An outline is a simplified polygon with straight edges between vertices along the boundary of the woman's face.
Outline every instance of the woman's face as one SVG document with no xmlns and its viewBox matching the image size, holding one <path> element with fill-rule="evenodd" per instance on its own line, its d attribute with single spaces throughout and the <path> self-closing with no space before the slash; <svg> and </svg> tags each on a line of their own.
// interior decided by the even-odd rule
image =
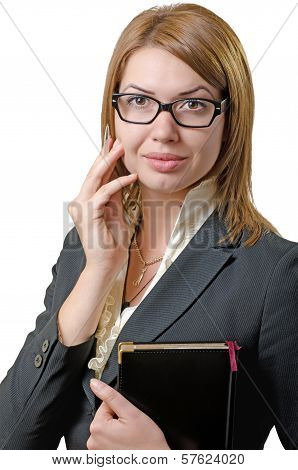
<svg viewBox="0 0 298 470">
<path fill-rule="evenodd" d="M 221 148 L 224 125 L 224 113 L 216 117 L 211 126 L 199 129 L 182 127 L 177 124 L 169 112 L 161 112 L 152 123 L 143 125 L 128 123 L 120 119 L 117 112 L 115 112 L 115 128 L 116 136 L 123 144 L 125 154 L 121 158 L 129 172 L 138 174 L 138 180 L 141 185 L 157 193 L 179 193 L 195 183 L 210 171 L 215 163 Z M 119 88 L 119 92 L 143 94 L 153 97 L 164 103 L 183 98 L 197 97 L 217 100 L 221 99 L 220 92 L 209 84 L 185 63 L 167 51 L 156 48 L 142 48 L 133 53 L 127 62 Z M 187 158 L 175 168 L 168 171 L 162 171 L 152 167 L 144 156 L 152 152 L 175 154 Z M 181 92 L 192 89 L 200 85 L 205 86 L 209 91 L 202 89 L 183 96 L 178 96 Z M 155 93 L 142 92 L 129 85 L 130 83 Z"/>
</svg>

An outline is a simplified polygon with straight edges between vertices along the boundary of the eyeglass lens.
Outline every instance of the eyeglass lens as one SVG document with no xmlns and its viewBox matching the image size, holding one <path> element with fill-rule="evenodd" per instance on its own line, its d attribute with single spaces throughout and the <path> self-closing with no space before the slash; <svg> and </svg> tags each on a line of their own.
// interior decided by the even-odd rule
<svg viewBox="0 0 298 470">
<path fill-rule="evenodd" d="M 195 126 L 208 126 L 213 116 L 215 108 L 215 104 L 199 99 L 186 99 L 174 103 L 173 108 L 173 112 L 177 120 L 184 125 Z M 147 97 L 132 95 L 126 95 L 118 97 L 118 104 L 120 112 L 123 118 L 129 121 L 144 123 L 151 121 L 157 113 L 159 107 L 157 102 Z"/>
</svg>

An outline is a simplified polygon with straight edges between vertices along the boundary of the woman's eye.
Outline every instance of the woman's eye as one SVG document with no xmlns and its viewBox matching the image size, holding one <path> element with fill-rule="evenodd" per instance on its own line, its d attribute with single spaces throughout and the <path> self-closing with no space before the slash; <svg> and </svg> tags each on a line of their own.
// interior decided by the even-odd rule
<svg viewBox="0 0 298 470">
<path fill-rule="evenodd" d="M 127 100 L 128 104 L 132 104 L 131 103 L 135 104 L 140 105 L 144 104 L 144 101 L 146 101 L 146 98 L 137 96 L 133 97 L 132 97 Z M 138 101 L 138 102 L 136 101 L 137 99 Z M 141 102 L 141 103 L 139 102 L 140 100 Z M 143 102 L 141 101 L 144 100 Z"/>
<path fill-rule="evenodd" d="M 185 111 L 200 111 L 206 108 L 207 106 L 207 104 L 199 100 L 186 100 L 182 102 L 181 101 L 179 108 L 180 110 Z"/>
<path fill-rule="evenodd" d="M 192 100 L 191 100 L 186 103 L 189 105 L 190 109 L 196 109 L 201 107 L 201 108 L 206 106 L 202 101 Z"/>
</svg>

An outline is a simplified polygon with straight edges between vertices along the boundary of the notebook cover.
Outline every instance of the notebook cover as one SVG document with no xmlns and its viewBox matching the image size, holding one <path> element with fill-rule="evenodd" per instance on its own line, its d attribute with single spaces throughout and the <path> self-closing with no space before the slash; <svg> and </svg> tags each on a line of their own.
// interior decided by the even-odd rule
<svg viewBox="0 0 298 470">
<path fill-rule="evenodd" d="M 139 343 L 127 342 L 118 344 L 118 367 L 117 390 L 132 403 L 156 422 L 163 432 L 170 448 L 175 449 L 233 449 L 234 406 L 236 393 L 237 363 L 240 346 L 234 341 L 227 342 L 189 343 Z"/>
</svg>

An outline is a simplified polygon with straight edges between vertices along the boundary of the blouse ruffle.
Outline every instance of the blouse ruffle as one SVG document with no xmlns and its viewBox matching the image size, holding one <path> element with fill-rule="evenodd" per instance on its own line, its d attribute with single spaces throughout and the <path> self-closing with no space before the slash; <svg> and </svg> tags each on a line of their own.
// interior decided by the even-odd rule
<svg viewBox="0 0 298 470">
<path fill-rule="evenodd" d="M 118 336 L 119 332 L 119 322 L 118 320 L 112 328 L 111 321 L 113 317 L 113 312 L 109 307 L 115 304 L 115 300 L 113 296 L 109 294 L 106 301 L 104 311 L 101 316 L 97 330 L 95 336 L 97 339 L 96 353 L 96 357 L 89 360 L 88 367 L 96 371 L 96 378 L 100 378 L 106 363 L 109 355 L 113 347 L 115 341 Z"/>
<path fill-rule="evenodd" d="M 110 293 L 106 300 L 105 307 L 100 319 L 95 336 L 97 340 L 96 349 L 96 357 L 91 358 L 88 364 L 88 368 L 95 370 L 95 378 L 100 379 L 106 364 L 108 360 L 116 340 L 122 328 L 137 306 L 127 308 L 117 315 L 118 309 L 114 298 Z M 116 314 L 117 318 L 115 319 Z"/>
</svg>

